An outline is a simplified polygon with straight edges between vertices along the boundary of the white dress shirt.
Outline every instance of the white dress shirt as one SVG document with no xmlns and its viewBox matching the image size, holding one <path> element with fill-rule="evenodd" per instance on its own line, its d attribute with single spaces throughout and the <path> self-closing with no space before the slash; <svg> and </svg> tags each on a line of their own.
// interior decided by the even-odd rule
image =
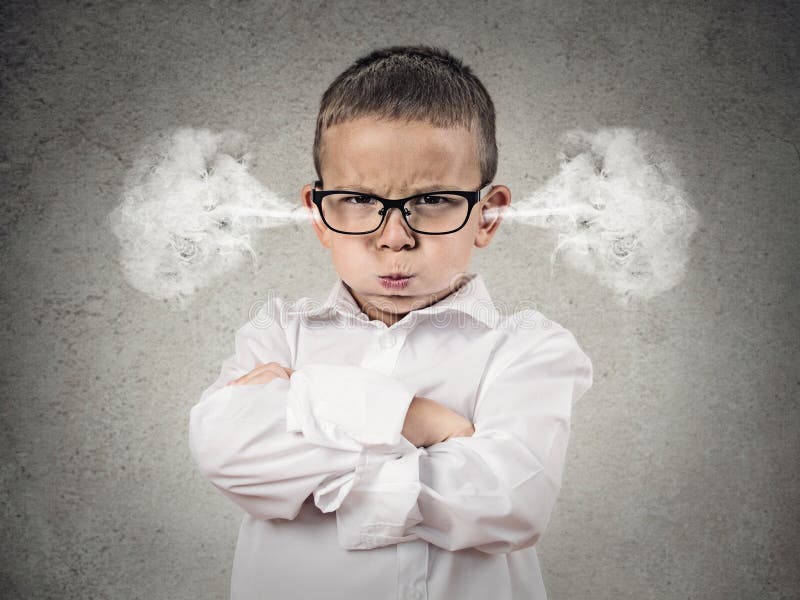
<svg viewBox="0 0 800 600">
<path fill-rule="evenodd" d="M 548 523 L 560 487 L 570 427 L 571 407 L 592 385 L 592 363 L 567 329 L 529 308 L 504 317 L 495 309 L 480 273 L 469 273 L 461 287 L 435 304 L 410 312 L 391 327 L 363 313 L 340 278 L 322 305 L 305 296 L 292 304 L 273 297 L 235 335 L 235 354 L 224 361 L 218 380 L 205 390 L 190 414 L 189 445 L 202 475 L 244 510 L 232 569 L 230 599 L 375 600 L 404 599 L 544 600 L 546 596 L 535 547 Z M 457 437 L 426 447 L 417 448 L 401 434 L 409 404 L 415 395 L 433 399 L 470 419 L 476 432 L 470 437 Z M 295 369 L 290 379 L 276 378 L 265 384 L 224 386 L 261 363 L 274 362 Z"/>
</svg>

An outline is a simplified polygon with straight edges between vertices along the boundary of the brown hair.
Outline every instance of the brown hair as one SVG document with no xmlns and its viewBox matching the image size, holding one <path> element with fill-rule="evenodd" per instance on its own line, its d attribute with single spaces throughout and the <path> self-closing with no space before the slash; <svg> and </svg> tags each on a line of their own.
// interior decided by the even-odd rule
<svg viewBox="0 0 800 600">
<path fill-rule="evenodd" d="M 321 140 L 323 131 L 336 124 L 365 116 L 405 120 L 421 120 L 438 127 L 463 126 L 478 134 L 478 148 L 482 185 L 488 184 L 494 178 L 497 168 L 497 149 L 495 137 L 495 109 L 487 90 L 470 68 L 442 48 L 421 45 L 417 46 L 394 46 L 378 49 L 358 59 L 335 79 L 323 94 L 318 112 L 313 150 L 313 158 L 317 177 L 321 180 Z"/>
</svg>

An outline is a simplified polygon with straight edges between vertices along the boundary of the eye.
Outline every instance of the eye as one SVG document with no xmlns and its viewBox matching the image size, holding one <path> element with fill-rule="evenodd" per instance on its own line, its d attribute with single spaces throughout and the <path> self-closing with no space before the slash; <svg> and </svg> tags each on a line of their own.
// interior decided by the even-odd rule
<svg viewBox="0 0 800 600">
<path fill-rule="evenodd" d="M 420 198 L 420 203 L 424 205 L 436 205 L 449 203 L 450 199 L 442 196 L 432 195 L 425 195 Z"/>
<path fill-rule="evenodd" d="M 357 196 L 347 196 L 339 200 L 344 203 L 353 204 L 369 204 L 375 201 L 370 196 L 362 195 Z"/>
</svg>

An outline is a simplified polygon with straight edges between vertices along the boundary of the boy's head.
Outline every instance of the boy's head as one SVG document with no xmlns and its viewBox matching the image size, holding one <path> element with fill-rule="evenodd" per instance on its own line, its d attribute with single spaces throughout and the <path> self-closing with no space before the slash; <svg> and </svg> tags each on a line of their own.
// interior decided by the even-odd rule
<svg viewBox="0 0 800 600">
<path fill-rule="evenodd" d="M 361 58 L 334 80 L 322 97 L 314 142 L 314 162 L 319 182 L 302 187 L 302 201 L 314 218 L 313 225 L 321 244 L 330 250 L 334 266 L 360 307 L 370 318 L 393 324 L 408 312 L 433 304 L 459 287 L 461 275 L 469 269 L 472 247 L 487 247 L 500 223 L 499 215 L 484 211 L 501 209 L 510 203 L 510 192 L 506 186 L 495 185 L 480 198 L 469 195 L 491 183 L 497 168 L 494 106 L 485 88 L 469 68 L 444 50 L 424 46 L 383 48 Z M 408 223 L 399 209 L 388 209 L 381 222 L 382 204 L 367 194 L 389 199 L 403 199 L 414 195 L 404 206 Z M 386 286 L 379 276 L 399 272 L 413 275 L 404 287 Z M 315 206 L 313 189 L 356 191 L 365 196 L 328 194 Z M 369 223 L 369 227 L 343 226 L 340 215 L 357 215 L 360 223 Z M 424 195 L 436 191 L 465 191 L 465 195 Z M 342 230 L 366 232 L 359 234 L 346 233 Z"/>
</svg>

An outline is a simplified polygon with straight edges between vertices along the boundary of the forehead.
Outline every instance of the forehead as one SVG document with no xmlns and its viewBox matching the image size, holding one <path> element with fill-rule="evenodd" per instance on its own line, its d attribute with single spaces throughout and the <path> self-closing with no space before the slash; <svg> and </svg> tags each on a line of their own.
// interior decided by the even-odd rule
<svg viewBox="0 0 800 600">
<path fill-rule="evenodd" d="M 321 148 L 321 173 L 326 188 L 354 188 L 388 196 L 438 186 L 471 189 L 480 185 L 480 165 L 478 157 L 476 135 L 465 127 L 442 128 L 420 121 L 405 121 L 381 119 L 374 117 L 363 117 L 332 126 L 323 133 Z"/>
</svg>

